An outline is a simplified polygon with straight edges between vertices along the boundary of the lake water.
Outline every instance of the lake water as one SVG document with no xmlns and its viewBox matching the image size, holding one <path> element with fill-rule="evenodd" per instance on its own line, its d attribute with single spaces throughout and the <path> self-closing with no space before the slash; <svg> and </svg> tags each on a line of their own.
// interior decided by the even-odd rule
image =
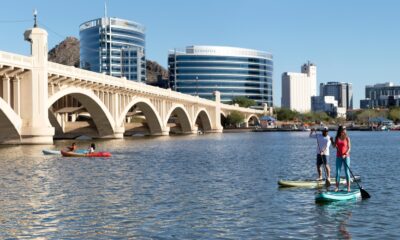
<svg viewBox="0 0 400 240">
<path fill-rule="evenodd" d="M 349 132 L 352 142 L 351 166 L 354 173 L 362 176 L 362 184 L 373 198 L 364 201 L 319 205 L 314 200 L 316 189 L 279 189 L 276 182 L 280 178 L 316 178 L 315 161 L 315 140 L 309 138 L 306 132 L 287 133 L 252 133 L 222 134 L 97 141 L 98 149 L 111 151 L 113 158 L 64 158 L 56 156 L 42 156 L 41 151 L 45 146 L 14 146 L 0 147 L 0 239 L 134 239 L 269 239 L 284 238 L 307 239 L 378 239 L 400 239 L 399 208 L 400 191 L 398 178 L 400 166 L 399 155 L 400 132 Z M 57 141 L 55 146 L 46 147 L 56 149 L 71 143 L 70 141 Z M 91 142 L 80 142 L 80 146 L 87 146 Z M 334 156 L 330 159 L 334 170 Z"/>
</svg>

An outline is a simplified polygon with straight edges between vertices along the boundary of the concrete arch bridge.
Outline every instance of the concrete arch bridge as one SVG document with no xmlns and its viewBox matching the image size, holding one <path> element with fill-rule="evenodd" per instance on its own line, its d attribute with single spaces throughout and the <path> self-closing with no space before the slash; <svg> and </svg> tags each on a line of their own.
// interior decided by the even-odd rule
<svg viewBox="0 0 400 240">
<path fill-rule="evenodd" d="M 36 27 L 25 31 L 25 39 L 31 42 L 32 56 L 24 56 L 0 51 L 0 143 L 25 144 L 51 144 L 54 137 L 75 137 L 81 135 L 86 135 L 98 138 L 121 138 L 125 135 L 138 133 L 152 135 L 167 135 L 171 133 L 190 134 L 201 132 L 222 132 L 221 117 L 228 115 L 233 111 L 238 111 L 244 114 L 247 123 L 255 122 L 264 111 L 238 107 L 221 103 L 219 91 L 215 93 L 215 101 L 208 100 L 119 78 L 49 62 L 47 58 L 47 31 Z"/>
</svg>

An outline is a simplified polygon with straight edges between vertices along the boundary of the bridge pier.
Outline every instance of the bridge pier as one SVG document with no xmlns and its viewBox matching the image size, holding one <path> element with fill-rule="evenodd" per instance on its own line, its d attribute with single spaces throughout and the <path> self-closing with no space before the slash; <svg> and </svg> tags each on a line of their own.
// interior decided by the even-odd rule
<svg viewBox="0 0 400 240">
<path fill-rule="evenodd" d="M 21 144 L 45 144 L 45 145 L 49 144 L 53 144 L 54 129 L 52 126 L 51 128 L 47 127 L 41 127 L 43 128 L 38 127 L 34 128 L 30 127 L 23 127 L 22 129 L 21 140 Z"/>
<path fill-rule="evenodd" d="M 161 132 L 152 132 L 151 131 L 150 136 L 169 136 L 170 132 L 170 127 L 165 127 L 161 129 Z"/>
<path fill-rule="evenodd" d="M 5 102 L 9 104 L 10 104 L 10 78 L 6 75 L 4 75 L 2 79 L 3 85 L 3 90 L 2 97 Z"/>
<path fill-rule="evenodd" d="M 222 128 L 214 129 L 212 129 L 205 132 L 209 133 L 223 133 L 223 128 L 221 127 Z"/>
<path fill-rule="evenodd" d="M 125 128 L 123 127 L 118 127 L 118 128 L 116 127 L 113 134 L 102 136 L 99 138 L 104 139 L 123 139 L 124 137 Z"/>
<path fill-rule="evenodd" d="M 53 144 L 53 137 L 55 133 L 54 127 L 52 127 L 49 120 L 47 104 L 48 100 L 48 63 L 47 58 L 48 54 L 47 47 L 47 32 L 39 28 L 35 27 L 24 32 L 25 39 L 31 43 L 32 65 L 32 69 L 29 75 L 20 82 L 20 88 L 22 96 L 20 105 L 21 109 L 22 128 L 21 129 L 21 144 Z"/>
</svg>

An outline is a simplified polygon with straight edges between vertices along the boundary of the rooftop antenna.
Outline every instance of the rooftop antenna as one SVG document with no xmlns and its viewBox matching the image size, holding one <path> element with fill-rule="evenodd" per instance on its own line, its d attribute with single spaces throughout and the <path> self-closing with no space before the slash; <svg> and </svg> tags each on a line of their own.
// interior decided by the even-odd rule
<svg viewBox="0 0 400 240">
<path fill-rule="evenodd" d="M 105 0 L 104 3 L 104 17 L 107 18 L 107 5 Z"/>
<path fill-rule="evenodd" d="M 37 26 L 37 11 L 35 8 L 33 13 L 34 17 L 34 28 L 38 27 Z"/>
</svg>

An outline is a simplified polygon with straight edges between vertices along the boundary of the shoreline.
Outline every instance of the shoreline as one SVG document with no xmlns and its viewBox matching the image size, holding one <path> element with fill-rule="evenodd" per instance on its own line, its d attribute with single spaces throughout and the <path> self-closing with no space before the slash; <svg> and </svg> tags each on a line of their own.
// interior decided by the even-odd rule
<svg viewBox="0 0 400 240">
<path fill-rule="evenodd" d="M 223 133 L 231 133 L 250 132 L 310 132 L 310 131 L 298 129 L 290 129 L 270 128 L 263 129 L 247 128 L 233 128 L 231 129 L 225 129 L 224 128 Z M 347 128 L 348 131 L 361 131 L 380 132 L 384 132 L 386 131 L 367 129 L 369 128 Z M 329 129 L 329 131 L 336 131 L 336 129 Z M 397 131 L 395 130 L 388 130 L 391 131 Z"/>
</svg>

